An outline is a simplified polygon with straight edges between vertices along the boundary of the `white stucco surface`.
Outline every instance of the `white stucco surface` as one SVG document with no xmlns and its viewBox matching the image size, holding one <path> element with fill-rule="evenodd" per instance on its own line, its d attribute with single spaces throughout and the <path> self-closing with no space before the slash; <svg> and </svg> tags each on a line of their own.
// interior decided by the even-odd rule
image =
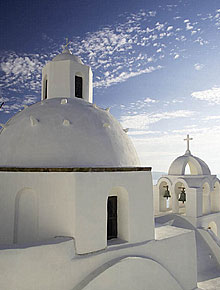
<svg viewBox="0 0 220 290">
<path fill-rule="evenodd" d="M 177 289 L 191 290 L 196 288 L 196 267 L 195 244 L 195 237 L 193 231 L 189 231 L 184 233 L 173 235 L 172 238 L 134 244 L 126 243 L 112 247 L 110 246 L 103 250 L 98 252 L 85 255 L 76 255 L 74 240 L 63 238 L 51 240 L 45 243 L 41 243 L 29 246 L 5 248 L 0 250 L 0 289 L 21 290 L 61 290 L 98 289 L 112 289 L 107 286 L 115 285 L 114 289 L 132 289 L 145 290 L 147 284 L 152 290 Z M 169 250 L 175 248 L 175 253 Z M 177 264 L 176 261 L 182 261 Z"/>
<path fill-rule="evenodd" d="M 220 226 L 220 191 L 219 180 L 216 175 L 211 175 L 211 171 L 206 163 L 197 157 L 193 156 L 188 149 L 185 154 L 175 159 L 171 165 L 168 174 L 161 177 L 153 188 L 154 194 L 154 212 L 156 216 L 156 222 L 167 226 L 158 227 L 154 230 L 159 238 L 162 236 L 169 238 L 174 230 L 170 231 L 171 225 L 187 229 L 194 229 L 196 238 L 197 266 L 198 276 L 197 275 L 199 289 L 210 290 L 215 290 L 220 289 L 219 285 L 220 269 L 220 250 L 219 246 Z M 184 188 L 186 196 L 186 200 L 183 204 L 179 199 Z M 168 201 L 163 195 L 168 188 L 170 196 Z M 186 171 L 187 164 L 189 167 L 189 172 Z M 179 230 L 177 227 L 175 230 Z"/>
<path fill-rule="evenodd" d="M 83 64 L 79 57 L 74 55 L 67 49 L 60 54 L 54 57 L 52 61 L 48 62 L 45 66 L 42 71 L 42 90 L 41 96 L 42 100 L 46 98 L 69 97 L 76 98 L 75 91 L 76 86 L 75 81 L 75 76 L 81 77 L 82 81 L 82 99 L 83 99 L 91 103 L 93 102 L 93 76 L 92 71 L 90 66 Z"/>
<path fill-rule="evenodd" d="M 82 254 L 97 251 L 107 247 L 107 197 L 113 195 L 118 197 L 118 238 L 133 243 L 146 241 L 154 239 L 154 230 L 153 209 L 151 172 L 0 172 L 1 188 L 0 219 L 0 244 L 24 243 L 28 242 L 41 241 L 58 236 L 69 236 L 75 238 L 76 247 L 77 253 Z"/>
<path fill-rule="evenodd" d="M 158 225 L 155 228 L 155 239 L 157 240 L 168 239 L 175 236 L 187 233 L 189 231 L 186 229 L 180 228 L 168 225 L 162 225 L 164 226 Z"/>
<path fill-rule="evenodd" d="M 195 231 L 177 228 L 169 225 L 157 227 L 155 235 L 153 208 L 152 175 L 149 168 L 139 168 L 139 160 L 133 145 L 121 126 L 109 112 L 93 104 L 92 72 L 90 67 L 83 64 L 81 60 L 67 49 L 45 65 L 42 71 L 42 101 L 31 106 L 18 113 L 5 124 L 0 133 L 0 289 L 9 290 L 141 290 L 192 290 L 197 288 L 197 275 Z M 186 159 L 185 154 L 172 165 L 176 174 L 184 171 L 187 162 L 194 174 L 208 174 L 209 170 L 203 161 L 190 155 Z M 205 187 L 206 203 L 200 199 L 199 211 L 196 208 L 196 217 L 205 203 L 205 212 L 209 210 L 218 211 L 215 202 L 218 198 L 218 181 L 211 187 L 206 178 Z M 186 212 L 195 215 L 195 204 L 201 191 L 194 189 L 190 191 L 192 198 L 187 198 Z M 186 180 L 179 180 L 174 189 L 179 192 L 179 184 L 189 186 Z M 179 208 L 177 194 L 173 200 L 176 212 Z M 209 187 L 214 193 L 209 207 Z M 157 200 L 161 200 L 162 192 L 158 192 Z M 172 176 L 169 185 L 173 183 Z M 110 200 L 115 202 L 113 207 Z M 188 206 L 189 200 L 192 205 Z"/>
<path fill-rule="evenodd" d="M 212 175 L 208 166 L 204 161 L 188 152 L 181 156 L 175 159 L 170 166 L 168 173 L 168 175 L 185 175 L 185 169 L 187 164 L 189 164 L 189 165 L 191 172 L 192 175 Z"/>
<path fill-rule="evenodd" d="M 213 253 L 215 258 L 216 258 L 220 266 L 220 247 L 217 242 L 217 241 L 213 239 L 213 238 L 207 230 L 202 229 L 198 229 L 199 232 L 202 236 L 210 248 L 212 252 Z"/>
<path fill-rule="evenodd" d="M 110 264 L 106 265 L 109 268 L 100 269 L 101 273 L 96 277 L 91 280 L 85 287 L 76 287 L 77 290 L 83 289 L 88 290 L 101 290 L 118 289 L 122 290 L 147 289 L 153 290 L 164 289 L 164 282 L 169 286 L 169 290 L 184 290 L 175 279 L 171 276 L 169 272 L 165 269 L 158 263 L 150 259 L 141 257 L 128 257 L 115 261 Z M 157 278 L 160 277 L 160 279 Z"/>
<path fill-rule="evenodd" d="M 62 53 L 55 56 L 52 60 L 53 62 L 56 61 L 70 60 L 76 62 L 77 62 L 81 64 L 83 64 L 81 59 L 77 56 L 70 53 L 71 52 L 67 49 L 65 49 Z"/>
<path fill-rule="evenodd" d="M 133 145 L 117 120 L 107 111 L 97 107 L 81 99 L 73 98 L 53 98 L 34 104 L 17 114 L 7 122 L 6 127 L 2 129 L 0 136 L 0 166 L 27 167 L 90 167 L 103 166 L 107 167 L 130 166 L 135 166 L 139 165 L 139 160 Z"/>
<path fill-rule="evenodd" d="M 209 279 L 203 281 L 198 283 L 199 288 L 197 289 L 200 290 L 216 290 L 220 289 L 220 277 L 219 273 L 216 273 L 216 275 L 217 277 Z"/>
</svg>

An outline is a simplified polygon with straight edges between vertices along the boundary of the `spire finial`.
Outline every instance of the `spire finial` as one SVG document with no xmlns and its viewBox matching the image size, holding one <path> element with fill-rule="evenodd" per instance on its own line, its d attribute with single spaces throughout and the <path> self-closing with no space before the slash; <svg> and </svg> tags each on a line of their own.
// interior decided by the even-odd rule
<svg viewBox="0 0 220 290">
<path fill-rule="evenodd" d="M 189 134 L 187 134 L 187 138 L 183 140 L 186 141 L 187 141 L 187 149 L 185 153 L 186 154 L 191 154 L 189 147 L 189 143 L 192 139 L 193 141 L 193 138 L 191 138 L 190 139 Z"/>
<path fill-rule="evenodd" d="M 64 51 L 68 50 L 68 45 L 70 44 L 70 40 L 69 42 L 67 37 L 66 39 L 66 44 L 61 47 L 63 47 L 63 51 Z"/>
</svg>

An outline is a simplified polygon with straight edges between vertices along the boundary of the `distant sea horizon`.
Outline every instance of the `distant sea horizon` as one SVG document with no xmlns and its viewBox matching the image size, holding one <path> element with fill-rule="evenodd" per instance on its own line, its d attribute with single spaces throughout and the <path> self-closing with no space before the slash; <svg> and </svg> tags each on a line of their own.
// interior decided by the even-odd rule
<svg viewBox="0 0 220 290">
<path fill-rule="evenodd" d="M 157 183 L 157 182 L 161 176 L 166 175 L 167 175 L 167 173 L 162 171 L 152 171 L 153 186 L 154 185 L 158 184 Z M 212 174 L 218 176 L 216 177 L 220 179 L 220 173 L 214 174 L 216 173 Z"/>
</svg>

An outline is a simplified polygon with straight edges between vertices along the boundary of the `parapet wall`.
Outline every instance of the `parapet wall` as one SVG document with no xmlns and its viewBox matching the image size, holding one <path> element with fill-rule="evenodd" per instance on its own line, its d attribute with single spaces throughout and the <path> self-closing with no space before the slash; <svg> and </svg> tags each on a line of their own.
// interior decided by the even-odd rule
<svg viewBox="0 0 220 290">
<path fill-rule="evenodd" d="M 77 255 L 75 251 L 75 245 L 74 240 L 67 238 L 57 238 L 49 241 L 43 244 L 39 243 L 31 246 L 15 247 L 5 248 L 0 250 L 0 289 L 15 290 L 71 290 L 91 289 L 100 290 L 105 290 L 114 284 L 117 289 L 123 290 L 146 289 L 193 290 L 196 286 L 197 277 L 196 260 L 196 252 L 194 232 L 179 229 L 177 235 L 153 241 L 133 244 L 126 243 L 118 244 L 111 244 L 104 250 L 93 254 Z M 116 287 L 121 282 L 121 288 Z M 162 284 L 165 288 L 160 288 Z"/>
</svg>

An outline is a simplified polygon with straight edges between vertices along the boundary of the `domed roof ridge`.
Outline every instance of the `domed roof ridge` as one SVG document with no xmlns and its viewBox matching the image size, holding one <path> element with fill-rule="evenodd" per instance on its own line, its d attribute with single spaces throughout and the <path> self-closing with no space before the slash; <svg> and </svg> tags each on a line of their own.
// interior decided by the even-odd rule
<svg viewBox="0 0 220 290">
<path fill-rule="evenodd" d="M 83 64 L 83 63 L 79 57 L 75 55 L 72 54 L 69 49 L 64 49 L 61 54 L 56 55 L 52 60 L 52 61 L 56 61 L 71 60 L 77 62 L 81 64 Z"/>
<path fill-rule="evenodd" d="M 185 154 L 176 158 L 171 164 L 168 173 L 168 175 L 185 175 L 185 169 L 187 164 L 189 165 L 191 173 L 191 175 L 211 175 L 211 172 L 207 164 L 201 159 L 191 154 L 190 150 L 186 150 Z"/>
<path fill-rule="evenodd" d="M 36 167 L 40 168 L 57 167 L 131 167 L 140 165 L 134 146 L 118 121 L 108 112 L 82 99 L 74 98 L 55 98 L 50 98 L 34 104 L 18 113 L 7 122 L 5 128 L 2 129 L 0 135 L 0 167 Z"/>
</svg>

